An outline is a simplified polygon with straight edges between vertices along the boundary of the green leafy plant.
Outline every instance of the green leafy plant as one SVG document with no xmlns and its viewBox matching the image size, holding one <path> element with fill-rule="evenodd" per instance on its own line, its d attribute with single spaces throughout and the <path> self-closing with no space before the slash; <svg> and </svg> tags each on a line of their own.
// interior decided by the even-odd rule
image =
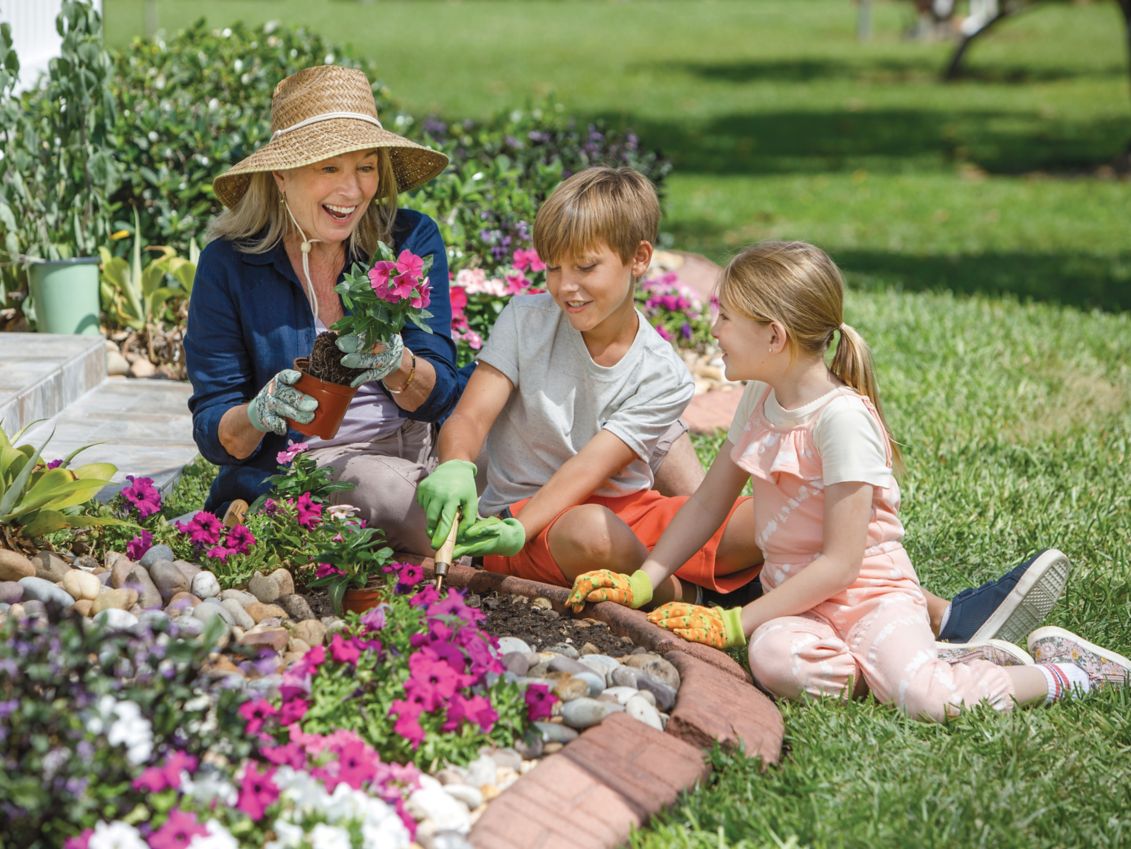
<svg viewBox="0 0 1131 849">
<path fill-rule="evenodd" d="M 101 259 L 101 299 L 104 316 L 111 326 L 126 327 L 141 331 L 155 325 L 173 324 L 179 320 L 180 307 L 190 297 L 199 253 L 195 241 L 189 243 L 189 258 L 180 257 L 172 247 L 161 245 L 146 246 L 144 250 L 159 254 L 143 264 L 142 257 L 143 248 L 137 213 L 134 211 L 134 235 L 129 261 L 113 255 L 104 245 L 98 249 Z"/>
<path fill-rule="evenodd" d="M 89 445 L 77 449 L 57 464 L 44 462 L 41 452 L 50 440 L 51 435 L 38 450 L 29 444 L 16 445 L 0 427 L 0 531 L 5 547 L 12 549 L 28 549 L 33 538 L 64 529 L 112 523 L 119 521 L 110 517 L 85 515 L 79 508 L 88 502 L 111 481 L 117 467 L 109 463 L 93 463 L 70 469 L 69 462 Z M 26 428 L 15 434 L 15 441 L 20 439 Z"/>
<path fill-rule="evenodd" d="M 362 527 L 359 522 L 347 520 L 325 548 L 316 555 L 317 564 L 315 578 L 307 583 L 307 587 L 321 587 L 326 589 L 335 612 L 341 615 L 343 598 L 347 590 L 364 588 L 382 575 L 382 568 L 392 560 L 394 553 L 392 548 L 381 544 L 384 534 L 378 528 Z"/>
</svg>

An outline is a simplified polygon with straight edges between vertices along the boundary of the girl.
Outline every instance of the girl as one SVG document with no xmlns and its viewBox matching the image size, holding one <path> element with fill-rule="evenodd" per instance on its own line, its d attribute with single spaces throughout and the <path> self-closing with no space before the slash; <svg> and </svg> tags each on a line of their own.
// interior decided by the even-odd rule
<svg viewBox="0 0 1131 849">
<path fill-rule="evenodd" d="M 843 285 L 839 270 L 823 251 L 804 243 L 765 242 L 743 251 L 724 269 L 719 289 L 720 313 L 714 328 L 729 379 L 749 381 L 724 446 L 700 488 L 677 515 L 633 580 L 657 585 L 702 544 L 725 517 L 749 474 L 754 488 L 753 511 L 757 542 L 766 558 L 761 577 L 766 594 L 741 608 L 710 608 L 671 602 L 650 613 L 649 620 L 688 639 L 719 647 L 742 645 L 750 635 L 748 656 L 754 677 L 774 695 L 793 699 L 804 694 L 848 697 L 870 690 L 880 702 L 894 704 L 910 716 L 938 721 L 982 700 L 999 710 L 1053 700 L 1106 685 L 1125 685 L 1131 677 L 1131 660 L 1096 646 L 1060 628 L 1039 628 L 1027 638 L 1036 666 L 1018 649 L 1022 664 L 1002 667 L 973 655 L 951 665 L 939 657 L 917 576 L 901 543 L 903 528 L 897 515 L 900 493 L 892 472 L 900 457 L 882 413 L 868 348 L 860 336 L 842 320 Z M 575 605 L 610 598 L 597 573 L 579 576 L 569 602 Z M 826 366 L 826 350 L 837 337 L 831 366 Z"/>
</svg>

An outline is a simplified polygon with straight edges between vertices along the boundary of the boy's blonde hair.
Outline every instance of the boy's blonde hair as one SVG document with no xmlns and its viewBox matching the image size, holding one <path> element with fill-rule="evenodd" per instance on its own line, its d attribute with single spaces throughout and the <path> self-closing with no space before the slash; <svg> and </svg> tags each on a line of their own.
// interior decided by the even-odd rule
<svg viewBox="0 0 1131 849">
<path fill-rule="evenodd" d="M 763 322 L 778 321 L 787 329 L 791 356 L 803 352 L 824 357 L 835 333 L 840 334 L 829 369 L 837 378 L 871 400 L 887 434 L 893 457 L 893 466 L 898 470 L 902 465 L 901 455 L 882 410 L 870 349 L 859 333 L 843 321 L 843 280 L 840 270 L 823 250 L 804 242 L 766 241 L 745 249 L 731 260 L 722 273 L 719 285 L 719 301 L 724 309 Z"/>
<path fill-rule="evenodd" d="M 283 238 L 292 224 L 280 202 L 281 196 L 271 172 L 251 173 L 248 188 L 235 205 L 224 209 L 207 227 L 206 243 L 219 238 L 234 242 L 244 253 L 259 254 L 273 249 Z M 397 209 L 397 180 L 388 151 L 377 149 L 379 187 L 391 187 L 384 195 L 372 202 L 348 239 L 346 256 L 368 258 L 374 254 L 379 240 L 389 241 Z"/>
<path fill-rule="evenodd" d="M 571 176 L 558 185 L 537 212 L 533 234 L 534 246 L 543 261 L 554 264 L 605 244 L 626 264 L 633 258 L 641 241 L 655 244 L 658 236 L 660 213 L 659 200 L 653 184 L 642 174 L 634 169 L 598 166 L 586 169 Z"/>
</svg>

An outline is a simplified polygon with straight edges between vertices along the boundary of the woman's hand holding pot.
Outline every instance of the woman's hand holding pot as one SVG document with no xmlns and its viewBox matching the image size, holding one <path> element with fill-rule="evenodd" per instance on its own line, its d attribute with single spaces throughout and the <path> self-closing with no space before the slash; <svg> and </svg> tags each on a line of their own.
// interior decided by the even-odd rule
<svg viewBox="0 0 1131 849">
<path fill-rule="evenodd" d="M 384 378 L 400 366 L 404 348 L 400 334 L 395 334 L 383 343 L 379 344 L 377 352 L 366 351 L 363 336 L 359 333 L 343 335 L 336 340 L 336 346 L 344 353 L 340 362 L 344 367 L 367 370 L 350 382 L 351 387 L 356 388 L 364 383 Z"/>
</svg>

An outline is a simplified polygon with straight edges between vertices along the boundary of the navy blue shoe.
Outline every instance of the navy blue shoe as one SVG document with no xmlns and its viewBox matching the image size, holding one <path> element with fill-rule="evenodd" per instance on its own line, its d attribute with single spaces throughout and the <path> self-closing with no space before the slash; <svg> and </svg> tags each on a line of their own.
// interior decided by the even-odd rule
<svg viewBox="0 0 1131 849">
<path fill-rule="evenodd" d="M 705 588 L 698 588 L 701 596 L 701 604 L 708 606 L 716 606 L 725 608 L 742 607 L 764 594 L 760 579 L 756 577 L 745 585 L 729 593 L 725 593 Z"/>
<path fill-rule="evenodd" d="M 939 641 L 965 643 L 982 641 L 995 638 L 1017 643 L 1040 626 L 1063 592 L 1070 569 L 1070 562 L 1063 553 L 1055 549 L 1046 549 L 1016 566 L 1003 576 L 977 587 L 960 591 L 951 602 L 949 617 L 939 635 Z"/>
</svg>

